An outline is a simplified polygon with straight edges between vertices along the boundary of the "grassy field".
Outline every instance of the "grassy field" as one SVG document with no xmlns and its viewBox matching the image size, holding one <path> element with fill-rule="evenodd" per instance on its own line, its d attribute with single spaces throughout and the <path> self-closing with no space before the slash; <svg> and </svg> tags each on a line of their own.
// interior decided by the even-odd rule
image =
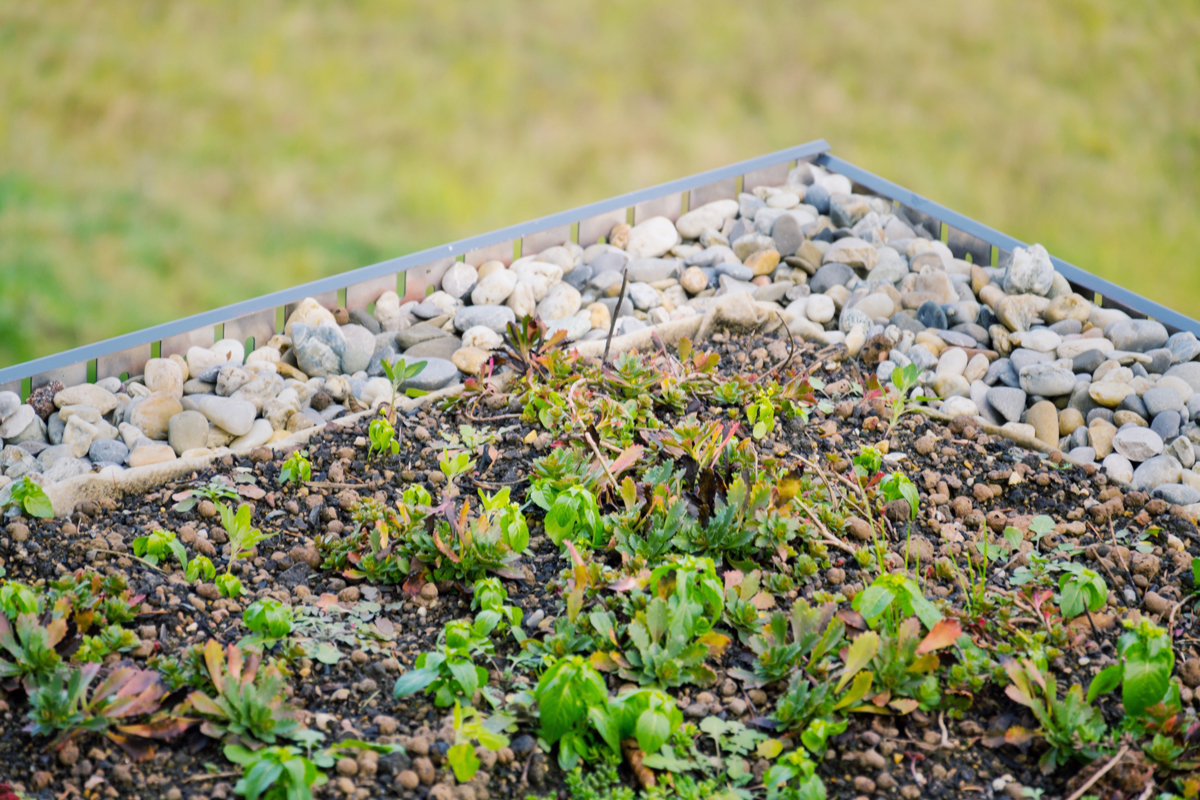
<svg viewBox="0 0 1200 800">
<path fill-rule="evenodd" d="M 6 0 L 0 11 L 0 366 L 34 357 L 818 137 L 828 138 L 837 154 L 1188 314 L 1200 315 L 1200 8 L 1195 2 L 1059 0 L 795 3 L 493 0 L 487 3 L 403 2 L 25 2 Z"/>
</svg>

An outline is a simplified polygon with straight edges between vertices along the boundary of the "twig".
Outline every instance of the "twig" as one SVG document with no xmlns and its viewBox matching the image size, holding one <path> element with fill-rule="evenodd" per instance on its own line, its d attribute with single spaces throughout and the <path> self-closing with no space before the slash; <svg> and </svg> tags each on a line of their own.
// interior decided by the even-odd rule
<svg viewBox="0 0 1200 800">
<path fill-rule="evenodd" d="M 165 571 L 150 563 L 144 559 L 130 553 L 121 553 L 116 551 L 100 548 L 88 548 L 95 552 L 108 554 L 119 557 L 124 557 L 132 559 L 141 563 L 145 566 L 161 573 L 165 573 Z"/>
<path fill-rule="evenodd" d="M 1119 751 L 1101 768 L 1095 773 L 1091 777 L 1065 800 L 1078 800 L 1093 785 L 1105 774 L 1114 767 L 1129 750 L 1129 745 L 1123 745 Z"/>
<path fill-rule="evenodd" d="M 596 456 L 612 484 L 614 492 L 618 489 L 619 485 L 615 477 L 612 473 L 603 456 L 589 433 L 585 432 L 584 439 L 589 445 Z"/>
<path fill-rule="evenodd" d="M 1148 800 L 1151 794 L 1156 787 L 1156 786 L 1151 776 L 1150 782 L 1142 793 L 1137 800 Z"/>
<path fill-rule="evenodd" d="M 462 413 L 466 418 L 474 422 L 487 423 L 505 419 L 518 419 L 524 416 L 520 413 L 512 413 L 480 418 L 473 415 L 468 411 L 464 410 Z"/>
<path fill-rule="evenodd" d="M 942 735 L 942 744 L 945 748 L 950 749 L 952 744 L 948 736 L 948 731 L 944 721 L 944 711 L 939 713 L 938 720 Z"/>
<path fill-rule="evenodd" d="M 610 326 L 605 345 L 601 361 L 601 367 L 606 363 L 617 320 L 619 316 L 625 296 L 628 282 L 628 274 L 627 268 L 623 270 L 623 278 L 617 304 L 610 321 Z"/>
<path fill-rule="evenodd" d="M 225 772 L 202 775 L 198 775 L 183 779 L 181 783 L 193 783 L 232 777 L 240 777 L 243 773 L 236 771 Z"/>
</svg>

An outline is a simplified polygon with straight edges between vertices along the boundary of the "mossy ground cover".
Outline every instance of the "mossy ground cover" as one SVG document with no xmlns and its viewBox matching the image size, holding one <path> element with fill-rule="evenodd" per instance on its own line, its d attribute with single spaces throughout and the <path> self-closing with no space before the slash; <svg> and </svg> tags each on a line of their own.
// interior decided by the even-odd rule
<svg viewBox="0 0 1200 800">
<path fill-rule="evenodd" d="M 3 537 L 0 757 L 6 780 L 25 796 L 222 798 L 293 787 L 329 797 L 704 797 L 799 798 L 1015 796 L 1194 797 L 1196 653 L 1192 599 L 1200 536 L 1178 507 L 1108 483 L 1103 475 L 980 433 L 965 417 L 944 423 L 896 405 L 838 345 L 823 350 L 779 336 L 716 334 L 710 341 L 618 355 L 603 366 L 545 341 L 534 325 L 509 331 L 506 369 L 471 381 L 459 397 L 408 416 L 381 416 L 319 433 L 301 455 L 256 451 L 144 496 L 81 504 L 68 520 L 12 518 Z"/>
</svg>

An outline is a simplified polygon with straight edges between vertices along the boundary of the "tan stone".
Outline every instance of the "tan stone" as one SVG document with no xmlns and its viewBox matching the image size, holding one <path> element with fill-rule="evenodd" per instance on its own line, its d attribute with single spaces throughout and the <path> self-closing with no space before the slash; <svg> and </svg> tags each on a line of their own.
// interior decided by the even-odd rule
<svg viewBox="0 0 1200 800">
<path fill-rule="evenodd" d="M 755 276 L 768 276 L 774 272 L 780 261 L 780 256 L 779 252 L 773 249 L 758 251 L 752 254 L 745 260 L 744 265 L 750 268 Z"/>
<path fill-rule="evenodd" d="M 477 347 L 462 347 L 452 355 L 451 360 L 463 373 L 471 375 L 478 375 L 491 356 L 490 351 Z"/>
<path fill-rule="evenodd" d="M 1119 428 L 1101 417 L 1094 418 L 1088 428 L 1090 442 L 1095 451 L 1098 461 L 1113 453 L 1112 440 Z"/>
<path fill-rule="evenodd" d="M 164 462 L 176 459 L 176 455 L 172 447 L 166 444 L 145 444 L 132 450 L 128 457 L 128 463 L 130 467 L 135 467 Z"/>
<path fill-rule="evenodd" d="M 152 393 L 135 406 L 130 415 L 130 422 L 145 433 L 148 438 L 159 440 L 166 440 L 168 432 L 168 422 L 170 418 L 183 410 L 181 403 L 174 396 L 162 393 Z"/>
<path fill-rule="evenodd" d="M 1085 420 L 1083 414 L 1077 409 L 1070 407 L 1059 411 L 1059 430 L 1060 436 L 1066 436 L 1071 434 L 1079 427 L 1085 425 Z"/>
<path fill-rule="evenodd" d="M 1052 401 L 1045 400 L 1035 404 L 1027 411 L 1025 423 L 1033 426 L 1036 438 L 1050 446 L 1057 447 L 1059 436 L 1059 423 L 1057 410 Z"/>
<path fill-rule="evenodd" d="M 1044 312 L 1043 317 L 1047 323 L 1051 324 L 1068 319 L 1076 319 L 1082 322 L 1087 321 L 1092 311 L 1093 304 L 1078 294 L 1072 293 L 1055 297 Z"/>
<path fill-rule="evenodd" d="M 588 308 L 589 315 L 591 320 L 592 328 L 600 330 L 607 330 L 611 322 L 611 313 L 605 304 L 599 303 L 593 303 Z"/>
</svg>

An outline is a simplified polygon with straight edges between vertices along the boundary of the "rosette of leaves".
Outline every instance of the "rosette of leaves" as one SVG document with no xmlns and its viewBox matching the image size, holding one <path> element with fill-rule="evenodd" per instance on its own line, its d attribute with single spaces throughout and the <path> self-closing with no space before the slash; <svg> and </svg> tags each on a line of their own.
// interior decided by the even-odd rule
<svg viewBox="0 0 1200 800">
<path fill-rule="evenodd" d="M 736 668 L 729 673 L 752 687 L 762 686 L 775 681 L 787 679 L 792 672 L 804 664 L 812 664 L 815 671 L 824 658 L 836 652 L 844 637 L 845 625 L 833 615 L 835 608 L 832 603 L 819 608 L 811 608 L 803 598 L 797 598 L 789 614 L 775 611 L 767 625 L 763 626 L 761 634 L 751 637 L 749 645 L 757 657 L 752 671 Z"/>
<path fill-rule="evenodd" d="M 1043 739 L 1049 747 L 1038 761 L 1043 774 L 1048 774 L 1071 761 L 1088 762 L 1100 757 L 1107 727 L 1101 713 L 1086 700 L 1080 685 L 1073 685 L 1062 699 L 1058 698 L 1056 681 L 1050 672 L 1043 673 L 1031 660 L 1008 659 L 1003 665 L 1011 683 L 1004 691 L 1012 700 L 1030 709 L 1039 724 L 1039 728 L 1031 731 L 1015 725 L 1006 732 L 1004 739 L 1008 744 L 1023 745 L 1036 737 Z"/>
<path fill-rule="evenodd" d="M 193 692 L 188 699 L 188 705 L 206 719 L 200 731 L 213 738 L 220 738 L 228 733 L 257 740 L 267 744 L 274 744 L 280 739 L 302 739 L 304 727 L 298 720 L 296 710 L 283 701 L 284 677 L 273 664 L 261 669 L 261 655 L 255 650 L 245 651 L 231 643 L 224 652 L 214 638 L 205 644 L 204 655 L 210 678 L 216 691 L 214 698 L 201 691 Z"/>
<path fill-rule="evenodd" d="M 67 620 L 61 616 L 44 624 L 33 613 L 19 613 L 13 626 L 6 615 L 0 613 L 0 648 L 6 651 L 11 660 L 0 659 L 0 678 L 5 679 L 7 688 L 14 688 L 19 680 L 28 692 L 52 674 L 60 666 L 62 659 L 56 648 L 63 640 L 67 632 Z"/>
<path fill-rule="evenodd" d="M 317 545 L 324 555 L 323 568 L 344 570 L 347 577 L 367 580 L 373 583 L 403 583 L 410 573 L 411 557 L 416 548 L 415 539 L 418 533 L 424 534 L 432 500 L 428 492 L 418 484 L 406 487 L 395 509 L 390 509 L 371 498 L 365 499 L 351 512 L 355 527 L 341 536 L 323 535 L 317 538 Z"/>
<path fill-rule="evenodd" d="M 430 571 L 435 580 L 460 580 L 471 582 L 485 576 L 487 572 L 494 572 L 502 577 L 519 578 L 524 576 L 515 568 L 529 543 L 529 530 L 520 506 L 511 500 L 509 487 L 494 494 L 479 491 L 482 509 L 477 517 L 471 518 L 469 502 L 464 502 L 458 514 L 451 513 L 436 522 L 432 534 L 420 530 L 414 534 L 417 557 Z"/>
<path fill-rule="evenodd" d="M 674 687 L 689 683 L 704 686 L 712 685 L 716 678 L 714 671 L 704 663 L 709 657 L 718 657 L 728 644 L 728 638 L 711 630 L 712 619 L 702 617 L 703 605 L 690 600 L 688 583 L 677 583 L 670 602 L 662 597 L 653 598 L 645 610 L 639 611 L 626 630 L 632 645 L 615 657 L 621 677 L 647 685 Z"/>
<path fill-rule="evenodd" d="M 153 714 L 158 711 L 166 691 L 156 671 L 119 665 L 88 695 L 88 687 L 102 668 L 98 663 L 69 670 L 58 670 L 30 693 L 29 725 L 24 730 L 37 735 L 59 734 L 49 747 L 56 749 L 68 741 L 90 732 L 104 735 L 136 759 L 144 759 L 153 755 L 151 740 L 168 740 L 184 732 L 196 720 L 170 715 L 159 715 L 142 724 L 121 723 L 136 717 Z"/>
</svg>

